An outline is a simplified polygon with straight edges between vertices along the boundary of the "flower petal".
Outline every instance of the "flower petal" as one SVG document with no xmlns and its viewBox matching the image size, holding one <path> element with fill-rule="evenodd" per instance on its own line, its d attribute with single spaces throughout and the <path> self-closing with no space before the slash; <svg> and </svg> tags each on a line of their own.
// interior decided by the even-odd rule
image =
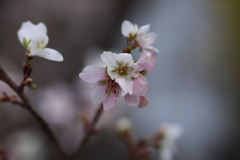
<svg viewBox="0 0 240 160">
<path fill-rule="evenodd" d="M 20 41 L 22 45 L 23 43 L 23 39 L 25 38 L 28 42 L 32 37 L 32 36 L 40 31 L 41 31 L 46 34 L 47 34 L 47 28 L 44 23 L 41 22 L 36 25 L 31 22 L 32 21 L 26 21 L 28 22 L 23 22 L 20 28 L 17 33 L 19 41 Z"/>
<path fill-rule="evenodd" d="M 106 63 L 107 63 L 108 66 L 116 66 L 117 64 L 117 54 L 115 53 L 113 53 L 109 51 L 107 53 L 105 50 L 101 56 L 102 60 Z"/>
<path fill-rule="evenodd" d="M 134 62 L 131 54 L 125 53 L 119 53 L 117 56 L 117 61 L 120 63 L 128 64 L 128 66 L 132 66 Z"/>
<path fill-rule="evenodd" d="M 123 77 L 118 77 L 120 78 L 116 78 L 115 80 L 119 85 L 124 92 L 121 93 L 129 93 L 131 96 L 133 92 L 133 83 L 132 79 L 131 81 L 126 79 Z M 123 94 L 122 96 L 124 96 Z"/>
<path fill-rule="evenodd" d="M 155 34 L 157 33 L 150 32 L 152 33 L 140 34 L 138 35 L 136 39 L 141 47 L 145 48 L 152 44 L 155 40 L 157 35 Z"/>
<path fill-rule="evenodd" d="M 139 106 L 137 107 L 142 108 L 143 108 L 149 104 L 149 100 L 144 96 L 141 96 L 140 99 Z"/>
<path fill-rule="evenodd" d="M 129 71 L 129 75 L 132 77 L 134 77 L 134 78 L 139 76 L 141 70 L 142 72 L 143 68 L 136 63 L 134 63 L 132 67 L 133 69 L 130 73 Z"/>
<path fill-rule="evenodd" d="M 91 98 L 93 103 L 96 104 L 97 104 L 105 100 L 108 95 L 106 92 L 106 86 L 104 85 L 95 85 L 91 93 Z"/>
<path fill-rule="evenodd" d="M 143 75 L 139 75 L 139 77 L 135 78 L 133 81 L 133 93 L 134 95 L 138 95 L 140 96 L 146 94 L 148 90 L 148 83 L 146 79 Z"/>
<path fill-rule="evenodd" d="M 153 48 L 149 48 L 149 47 L 145 49 L 140 56 L 140 57 L 137 62 L 137 64 L 143 68 L 143 69 L 147 71 L 147 73 L 150 73 L 155 66 L 157 56 L 157 52 L 158 50 L 152 47 Z"/>
<path fill-rule="evenodd" d="M 107 69 L 108 74 L 111 78 L 113 80 L 119 76 L 119 75 L 115 70 L 117 69 L 113 66 L 108 66 Z"/>
<path fill-rule="evenodd" d="M 57 62 L 63 61 L 63 56 L 56 50 L 50 48 L 46 48 L 44 49 L 40 52 L 36 55 L 38 56 L 49 60 L 55 61 L 59 61 Z"/>
<path fill-rule="evenodd" d="M 146 34 L 145 35 L 147 38 L 148 39 L 146 45 L 148 46 L 152 44 L 153 44 L 153 43 L 155 40 L 157 36 L 157 34 L 152 32 Z"/>
<path fill-rule="evenodd" d="M 121 27 L 121 31 L 123 35 L 123 36 L 128 37 L 129 37 L 130 34 L 134 34 L 134 31 L 135 33 L 135 35 L 138 31 L 138 26 L 136 25 L 132 25 L 134 24 L 127 20 L 124 20 Z M 133 30 L 135 29 L 136 31 Z"/>
<path fill-rule="evenodd" d="M 124 96 L 126 104 L 129 106 L 138 106 L 140 100 L 140 96 L 127 94 Z"/>
<path fill-rule="evenodd" d="M 146 25 L 140 27 L 138 32 L 138 36 L 140 34 L 144 34 L 148 32 L 150 29 L 150 24 L 146 24 Z"/>
<path fill-rule="evenodd" d="M 31 41 L 29 45 L 28 46 L 29 51 L 31 56 L 33 56 L 38 55 L 47 44 L 49 40 L 48 36 L 44 33 L 40 31 L 40 32 L 37 33 L 33 35 L 33 38 L 32 36 Z"/>
<path fill-rule="evenodd" d="M 150 46 L 148 46 L 144 49 L 147 51 L 153 53 L 159 53 L 159 50 L 154 47 Z"/>
<path fill-rule="evenodd" d="M 104 67 L 97 66 L 93 65 L 89 65 L 91 66 L 86 66 L 83 70 L 79 75 L 80 78 L 84 81 L 89 83 L 93 83 L 97 84 L 98 81 L 103 80 L 107 78 L 106 72 Z"/>
<path fill-rule="evenodd" d="M 115 106 L 117 98 L 117 97 L 114 92 L 115 91 L 111 91 L 111 92 L 107 98 L 103 101 L 103 107 L 106 112 L 108 110 Z"/>
</svg>

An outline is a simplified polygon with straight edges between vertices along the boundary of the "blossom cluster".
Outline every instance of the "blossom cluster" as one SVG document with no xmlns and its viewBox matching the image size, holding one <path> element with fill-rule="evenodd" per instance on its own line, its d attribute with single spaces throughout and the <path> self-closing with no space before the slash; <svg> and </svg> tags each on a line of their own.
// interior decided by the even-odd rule
<svg viewBox="0 0 240 160">
<path fill-rule="evenodd" d="M 145 107 L 149 102 L 145 95 L 148 91 L 148 82 L 144 76 L 152 71 L 155 65 L 158 50 L 150 45 L 154 42 L 156 37 L 156 33 L 148 33 L 150 26 L 149 24 L 143 26 L 138 29 L 138 25 L 137 25 L 125 20 L 122 24 L 121 33 L 122 31 L 123 36 L 127 38 L 127 46 L 125 47 L 127 51 L 123 53 L 114 53 L 109 51 L 105 51 L 101 54 L 101 58 L 103 62 L 107 65 L 103 67 L 92 65 L 85 67 L 81 73 L 79 74 L 80 78 L 86 82 L 94 84 L 94 86 L 91 94 L 91 98 L 94 104 L 103 103 L 103 109 L 108 110 L 115 106 L 118 97 L 123 98 L 128 106 L 137 106 L 141 108 Z M 134 48 L 139 47 L 141 52 L 140 56 L 137 60 L 133 60 L 132 54 L 129 54 Z"/>
</svg>

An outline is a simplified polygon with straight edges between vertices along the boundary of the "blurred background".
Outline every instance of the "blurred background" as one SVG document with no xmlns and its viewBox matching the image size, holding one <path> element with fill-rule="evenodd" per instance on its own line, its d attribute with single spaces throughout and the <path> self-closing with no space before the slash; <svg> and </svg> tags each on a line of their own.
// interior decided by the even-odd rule
<svg viewBox="0 0 240 160">
<path fill-rule="evenodd" d="M 84 160 L 106 159 L 120 160 L 126 157 L 126 150 L 113 131 L 114 122 L 120 117 L 125 116 L 131 119 L 134 125 L 133 130 L 136 137 L 143 137 L 154 133 L 162 123 L 167 122 L 177 123 L 183 126 L 184 132 L 177 142 L 178 152 L 173 159 L 180 160 L 240 160 L 240 154 L 240 68 L 240 0 L 123 0 L 119 1 L 105 0 L 12 0 L 6 1 L 2 0 L 0 4 L 0 62 L 15 82 L 20 83 L 22 78 L 22 63 L 25 59 L 24 50 L 17 38 L 17 32 L 23 22 L 29 20 L 36 24 L 43 21 L 48 28 L 48 35 L 50 39 L 48 46 L 61 52 L 64 57 L 64 61 L 60 63 L 50 61 L 37 57 L 32 60 L 33 71 L 32 75 L 38 87 L 36 91 L 26 90 L 35 108 L 47 121 L 60 141 L 65 150 L 72 151 L 80 141 L 82 134 L 82 125 L 78 114 L 83 112 L 90 116 L 92 116 L 98 105 L 93 105 L 90 99 L 90 90 L 92 86 L 79 79 L 78 75 L 86 65 L 95 64 L 101 64 L 100 54 L 104 51 L 111 51 L 120 53 L 125 45 L 126 40 L 122 38 L 120 30 L 122 21 L 126 19 L 136 23 L 140 26 L 151 23 L 151 31 L 156 32 L 158 36 L 153 46 L 159 49 L 156 67 L 147 77 L 150 89 L 147 95 L 150 101 L 149 105 L 142 109 L 127 106 L 120 100 L 115 108 L 104 113 L 100 123 L 101 133 L 94 137 L 79 156 Z M 36 121 L 29 113 L 18 106 L 5 103 L 0 103 L 0 142 L 6 149 L 11 160 L 61 160 L 61 157 L 48 140 Z M 15 93 L 0 81 L 0 92 L 5 91 L 10 94 Z M 133 55 L 136 59 L 140 54 L 134 51 Z M 152 159 L 158 159 L 157 155 L 153 155 Z"/>
</svg>

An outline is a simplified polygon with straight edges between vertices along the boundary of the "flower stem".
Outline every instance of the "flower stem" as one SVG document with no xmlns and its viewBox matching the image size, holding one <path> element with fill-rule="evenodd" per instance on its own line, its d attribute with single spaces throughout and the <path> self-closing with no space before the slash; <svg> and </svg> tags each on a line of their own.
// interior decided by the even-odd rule
<svg viewBox="0 0 240 160">
<path fill-rule="evenodd" d="M 57 139 L 54 135 L 49 126 L 41 116 L 35 111 L 33 107 L 30 103 L 25 93 L 20 91 L 18 86 L 12 80 L 7 74 L 1 65 L 0 63 L 0 80 L 4 81 L 5 83 L 9 85 L 9 87 L 13 89 L 20 98 L 22 101 L 22 103 L 17 103 L 20 105 L 21 104 L 22 107 L 29 111 L 32 115 L 37 121 L 52 143 L 56 146 L 57 150 L 60 152 L 63 157 L 68 158 L 68 157 L 65 152 L 64 152 L 60 146 L 60 145 Z"/>
<path fill-rule="evenodd" d="M 79 147 L 72 153 L 71 158 L 72 159 L 74 159 L 79 152 L 83 149 L 93 134 L 95 133 L 96 129 L 96 125 L 98 122 L 100 118 L 103 111 L 103 104 L 101 104 L 97 110 L 89 127 L 86 128 L 85 133 L 83 137 L 81 142 L 80 143 Z"/>
</svg>

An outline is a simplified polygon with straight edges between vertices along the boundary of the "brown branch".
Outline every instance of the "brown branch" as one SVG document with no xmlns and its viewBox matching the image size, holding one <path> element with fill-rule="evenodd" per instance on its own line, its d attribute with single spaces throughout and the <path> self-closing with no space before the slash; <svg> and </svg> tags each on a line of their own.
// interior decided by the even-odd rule
<svg viewBox="0 0 240 160">
<path fill-rule="evenodd" d="M 7 93 L 3 92 L 3 96 L 0 96 L 0 102 L 9 102 L 13 104 L 19 105 L 19 106 L 24 108 L 23 103 L 20 101 L 16 99 L 18 98 L 14 95 L 10 96 L 7 95 Z"/>
<path fill-rule="evenodd" d="M 57 139 L 54 135 L 49 126 L 41 116 L 35 111 L 33 107 L 30 103 L 25 93 L 19 91 L 19 87 L 17 86 L 7 74 L 1 65 L 0 63 L 0 80 L 4 81 L 5 83 L 9 85 L 9 87 L 13 89 L 20 98 L 22 101 L 22 107 L 23 105 L 25 109 L 28 110 L 37 121 L 50 140 L 56 147 L 59 152 L 60 152 L 63 157 L 68 158 L 68 157 L 65 152 L 64 152 L 60 146 L 60 145 Z"/>
<path fill-rule="evenodd" d="M 96 112 L 92 121 L 90 125 L 88 125 L 90 126 L 84 129 L 86 129 L 84 135 L 85 136 L 81 139 L 83 140 L 81 141 L 79 146 L 76 150 L 76 151 L 73 152 L 71 156 L 71 159 L 74 159 L 77 154 L 83 149 L 91 137 L 96 131 L 96 125 L 100 118 L 103 111 L 103 104 L 101 104 Z"/>
</svg>

